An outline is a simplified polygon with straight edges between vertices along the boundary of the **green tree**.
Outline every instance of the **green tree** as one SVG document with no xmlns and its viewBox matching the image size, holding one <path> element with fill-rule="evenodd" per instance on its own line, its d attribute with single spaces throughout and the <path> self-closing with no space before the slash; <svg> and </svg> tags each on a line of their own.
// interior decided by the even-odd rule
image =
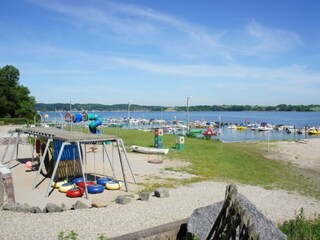
<svg viewBox="0 0 320 240">
<path fill-rule="evenodd" d="M 18 69 L 11 65 L 7 65 L 0 69 L 0 118 L 7 117 L 11 117 L 15 118 L 19 117 L 24 118 L 32 118 L 35 113 L 34 107 L 36 102 L 34 97 L 30 96 L 30 92 L 28 88 L 24 86 L 19 84 L 19 80 L 20 74 Z"/>
</svg>

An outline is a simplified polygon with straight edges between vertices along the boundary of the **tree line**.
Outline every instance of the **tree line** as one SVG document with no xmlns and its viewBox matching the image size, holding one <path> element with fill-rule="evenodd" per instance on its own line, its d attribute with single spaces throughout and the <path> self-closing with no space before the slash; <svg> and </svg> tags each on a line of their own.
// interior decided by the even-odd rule
<svg viewBox="0 0 320 240">
<path fill-rule="evenodd" d="M 55 104 L 36 103 L 36 111 L 99 111 L 189 111 L 252 111 L 320 111 L 320 105 L 290 105 L 282 104 L 275 106 L 264 106 L 236 105 L 209 105 L 183 106 L 170 107 L 160 106 L 152 106 L 138 105 L 134 104 L 129 106 L 128 104 L 121 104 L 107 105 L 90 103 L 86 104 L 74 103 L 76 104 L 64 103 L 53 103 Z"/>
<path fill-rule="evenodd" d="M 35 104 L 36 102 L 34 97 L 30 95 L 29 89 L 25 86 L 19 84 L 19 80 L 20 76 L 19 70 L 13 66 L 9 65 L 0 68 L 0 118 L 27 118 L 32 119 L 35 114 Z"/>
</svg>

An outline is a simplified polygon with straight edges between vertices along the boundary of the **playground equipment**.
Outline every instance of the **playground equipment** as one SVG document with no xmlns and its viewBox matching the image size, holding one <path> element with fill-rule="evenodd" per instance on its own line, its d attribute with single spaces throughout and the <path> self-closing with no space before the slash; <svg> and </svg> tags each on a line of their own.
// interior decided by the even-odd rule
<svg viewBox="0 0 320 240">
<path fill-rule="evenodd" d="M 163 129 L 155 129 L 154 132 L 154 147 L 157 148 L 163 148 Z"/>
<path fill-rule="evenodd" d="M 100 134 L 101 132 L 96 128 L 101 125 L 102 125 L 103 121 L 103 117 L 102 119 L 99 115 L 95 114 L 88 114 L 88 120 L 92 120 L 91 121 L 89 125 L 89 129 L 91 133 L 96 134 Z"/>
<path fill-rule="evenodd" d="M 107 157 L 113 173 L 114 171 L 106 146 L 109 142 L 115 144 L 118 154 L 119 166 L 122 173 L 121 181 L 125 186 L 125 190 L 128 191 L 128 183 L 124 163 L 126 162 L 129 168 L 129 171 L 134 182 L 136 182 L 122 139 L 111 136 L 100 134 L 88 134 L 76 132 L 72 132 L 54 128 L 48 128 L 37 127 L 33 128 L 18 128 L 11 132 L 10 140 L 12 138 L 14 133 L 15 135 L 16 143 L 12 150 L 11 156 L 8 160 L 6 157 L 9 149 L 9 142 L 2 158 L 1 163 L 4 163 L 10 167 L 14 159 L 18 159 L 19 141 L 21 134 L 27 134 L 31 136 L 40 136 L 47 141 L 46 142 L 43 153 L 40 159 L 40 164 L 31 189 L 34 189 L 43 182 L 43 178 L 39 182 L 40 173 L 45 164 L 45 159 L 49 156 L 51 151 L 50 149 L 53 148 L 52 157 L 55 163 L 49 176 L 44 177 L 49 179 L 45 197 L 48 197 L 50 192 L 54 191 L 53 187 L 64 184 L 60 182 L 60 176 L 66 178 L 73 176 L 78 176 L 83 178 L 84 190 L 85 196 L 88 200 L 88 194 L 87 181 L 85 176 L 87 173 L 85 170 L 84 166 L 86 158 L 86 151 L 82 151 L 83 148 L 86 149 L 86 145 L 96 144 L 101 146 L 103 155 Z M 73 174 L 75 169 L 79 173 Z M 95 192 L 100 189 L 94 189 Z M 72 166 L 76 166 L 76 168 L 72 168 Z"/>
<path fill-rule="evenodd" d="M 82 122 L 91 121 L 89 124 L 89 129 L 91 133 L 95 134 L 99 134 L 101 133 L 98 129 L 99 126 L 102 125 L 103 121 L 103 117 L 102 119 L 98 114 L 89 113 L 89 115 L 87 112 L 79 113 L 73 113 L 67 112 L 65 115 L 65 121 L 68 122 L 78 123 Z"/>
</svg>

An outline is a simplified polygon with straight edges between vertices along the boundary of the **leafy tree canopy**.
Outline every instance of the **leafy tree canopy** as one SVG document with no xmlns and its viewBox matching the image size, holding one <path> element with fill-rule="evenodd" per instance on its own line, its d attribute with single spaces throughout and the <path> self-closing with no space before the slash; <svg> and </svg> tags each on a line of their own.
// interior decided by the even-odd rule
<svg viewBox="0 0 320 240">
<path fill-rule="evenodd" d="M 35 106 L 36 102 L 34 97 L 30 96 L 30 92 L 28 88 L 24 86 L 19 84 L 19 79 L 20 75 L 19 71 L 16 67 L 9 65 L 0 68 L 0 118 L 10 117 L 15 118 L 32 118 L 35 113 Z"/>
</svg>

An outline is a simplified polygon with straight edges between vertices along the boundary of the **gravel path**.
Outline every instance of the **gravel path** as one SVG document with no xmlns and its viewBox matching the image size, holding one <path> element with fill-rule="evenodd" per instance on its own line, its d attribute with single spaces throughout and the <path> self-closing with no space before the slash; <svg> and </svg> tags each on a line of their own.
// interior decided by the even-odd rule
<svg viewBox="0 0 320 240">
<path fill-rule="evenodd" d="M 107 208 L 66 211 L 61 213 L 41 214 L 37 214 L 15 213 L 7 211 L 0 211 L 0 217 L 1 221 L 0 230 L 0 239 L 57 239 L 59 232 L 63 231 L 68 234 L 73 229 L 78 235 L 78 239 L 97 239 L 102 234 L 109 238 L 140 230 L 189 217 L 196 208 L 205 206 L 223 200 L 227 183 L 209 182 L 202 182 L 189 186 L 170 190 L 170 194 L 169 198 L 162 198 L 150 197 L 149 201 L 145 202 L 138 200 L 138 196 L 134 196 L 131 202 L 126 205 L 122 205 L 111 203 Z M 259 187 L 245 186 L 239 185 L 238 190 L 242 193 L 264 213 L 269 218 L 278 223 L 286 219 L 294 218 L 296 211 L 303 207 L 307 217 L 313 217 L 315 213 L 320 213 L 320 201 L 284 191 L 276 190 L 266 190 Z"/>
</svg>

